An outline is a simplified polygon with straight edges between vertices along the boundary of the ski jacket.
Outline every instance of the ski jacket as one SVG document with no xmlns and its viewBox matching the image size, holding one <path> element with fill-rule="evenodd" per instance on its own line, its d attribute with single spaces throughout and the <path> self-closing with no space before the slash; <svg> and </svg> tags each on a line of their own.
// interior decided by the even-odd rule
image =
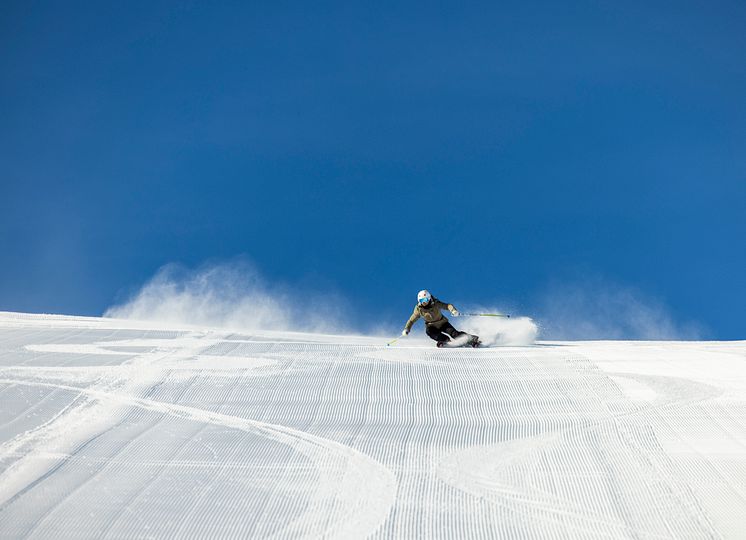
<svg viewBox="0 0 746 540">
<path fill-rule="evenodd" d="M 405 330 L 410 331 L 413 325 L 418 319 L 423 318 L 425 321 L 426 325 L 432 325 L 439 326 L 448 322 L 448 319 L 442 315 L 441 310 L 447 310 L 452 312 L 455 308 L 452 304 L 447 304 L 433 297 L 430 305 L 425 307 L 418 305 L 415 306 L 413 313 L 405 325 Z"/>
</svg>

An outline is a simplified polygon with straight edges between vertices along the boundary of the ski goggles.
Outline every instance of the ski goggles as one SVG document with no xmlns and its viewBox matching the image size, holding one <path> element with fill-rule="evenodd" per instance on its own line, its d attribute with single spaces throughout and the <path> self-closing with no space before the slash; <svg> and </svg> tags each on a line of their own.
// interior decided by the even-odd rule
<svg viewBox="0 0 746 540">
<path fill-rule="evenodd" d="M 429 297 L 425 297 L 418 299 L 418 303 L 421 305 L 424 305 L 430 302 L 431 298 Z"/>
</svg>

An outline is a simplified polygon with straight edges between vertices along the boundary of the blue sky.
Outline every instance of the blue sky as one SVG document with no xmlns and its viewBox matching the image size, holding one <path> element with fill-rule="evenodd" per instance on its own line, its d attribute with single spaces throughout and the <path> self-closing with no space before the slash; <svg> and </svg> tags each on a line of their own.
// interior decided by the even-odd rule
<svg viewBox="0 0 746 540">
<path fill-rule="evenodd" d="M 526 315 L 543 310 L 546 296 L 590 282 L 613 288 L 634 288 L 641 297 L 666 306 L 675 322 L 700 322 L 709 338 L 743 338 L 746 293 L 746 5 L 742 2 L 547 2 L 419 4 L 326 2 L 322 3 L 59 3 L 3 2 L 0 19 L 0 309 L 96 315 L 133 292 L 167 262 L 194 267 L 207 261 L 249 256 L 268 279 L 314 290 L 333 290 L 348 298 L 360 318 L 403 319 L 422 286 L 459 304 L 501 305 Z"/>
</svg>

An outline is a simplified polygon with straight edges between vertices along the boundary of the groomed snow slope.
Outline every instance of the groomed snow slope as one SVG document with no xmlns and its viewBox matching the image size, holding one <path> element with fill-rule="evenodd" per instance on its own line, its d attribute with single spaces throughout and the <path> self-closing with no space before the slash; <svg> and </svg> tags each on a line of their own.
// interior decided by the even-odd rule
<svg viewBox="0 0 746 540">
<path fill-rule="evenodd" d="M 437 349 L 425 340 L 409 339 L 387 349 L 379 339 L 295 334 L 241 334 L 209 329 L 163 328 L 129 321 L 0 313 L 0 538 L 366 537 L 581 538 L 746 538 L 746 342 L 578 342 L 484 349 Z"/>
</svg>

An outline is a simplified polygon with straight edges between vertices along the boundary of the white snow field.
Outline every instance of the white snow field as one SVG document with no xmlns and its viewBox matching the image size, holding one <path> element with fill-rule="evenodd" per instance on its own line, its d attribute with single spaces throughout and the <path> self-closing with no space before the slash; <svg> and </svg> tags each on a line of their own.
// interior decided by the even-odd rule
<svg viewBox="0 0 746 540">
<path fill-rule="evenodd" d="M 574 342 L 477 349 L 438 349 L 423 338 L 407 338 L 388 348 L 379 338 L 262 332 L 255 334 L 108 319 L 0 313 L 0 538 L 296 538 L 746 538 L 746 342 Z"/>
</svg>

